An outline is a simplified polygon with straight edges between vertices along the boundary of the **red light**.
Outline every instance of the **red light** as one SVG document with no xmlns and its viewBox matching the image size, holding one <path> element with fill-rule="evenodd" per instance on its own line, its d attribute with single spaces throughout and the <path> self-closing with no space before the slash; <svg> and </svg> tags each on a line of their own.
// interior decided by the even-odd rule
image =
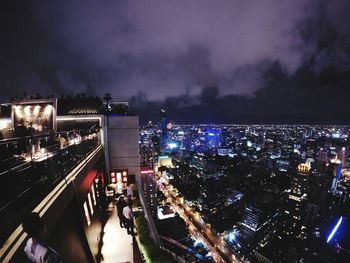
<svg viewBox="0 0 350 263">
<path fill-rule="evenodd" d="M 123 182 L 127 182 L 127 177 L 123 177 Z"/>
<path fill-rule="evenodd" d="M 115 177 L 115 172 L 111 172 L 111 176 L 114 177 Z"/>
</svg>

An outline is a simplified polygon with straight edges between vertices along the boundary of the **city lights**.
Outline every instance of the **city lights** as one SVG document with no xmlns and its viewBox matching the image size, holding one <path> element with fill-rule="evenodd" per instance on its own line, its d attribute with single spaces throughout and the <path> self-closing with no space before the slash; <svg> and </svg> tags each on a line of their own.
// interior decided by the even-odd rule
<svg viewBox="0 0 350 263">
<path fill-rule="evenodd" d="M 171 150 L 177 148 L 178 146 L 178 144 L 176 143 L 168 143 L 169 150 L 170 148 Z"/>
</svg>

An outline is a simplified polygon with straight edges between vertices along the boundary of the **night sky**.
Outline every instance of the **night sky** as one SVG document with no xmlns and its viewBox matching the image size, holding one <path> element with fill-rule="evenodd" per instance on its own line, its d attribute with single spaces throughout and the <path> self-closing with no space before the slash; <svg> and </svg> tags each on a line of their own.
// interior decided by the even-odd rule
<svg viewBox="0 0 350 263">
<path fill-rule="evenodd" d="M 141 122 L 159 119 L 161 107 L 167 109 L 169 117 L 178 123 L 291 123 L 350 124 L 350 0 L 324 1 L 289 0 L 259 1 L 222 1 L 206 0 L 180 1 L 70 0 L 48 1 L 27 1 L 7 0 L 1 2 L 0 13 L 1 40 L 0 45 L 0 100 L 4 102 L 23 93 L 61 96 L 82 93 L 101 96 L 108 91 L 116 101 L 129 101 L 133 111 L 140 115 Z"/>
</svg>

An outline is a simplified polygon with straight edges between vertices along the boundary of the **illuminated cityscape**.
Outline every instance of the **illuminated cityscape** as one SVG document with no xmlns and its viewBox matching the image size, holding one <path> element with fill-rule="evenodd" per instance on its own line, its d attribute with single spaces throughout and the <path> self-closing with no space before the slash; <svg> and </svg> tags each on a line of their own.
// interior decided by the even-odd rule
<svg viewBox="0 0 350 263">
<path fill-rule="evenodd" d="M 300 0 L 233 1 L 195 0 L 73 0 L 43 1 L 3 0 L 0 10 L 0 224 L 0 263 L 215 263 L 349 263 L 350 255 L 350 0 Z"/>
<path fill-rule="evenodd" d="M 348 139 L 350 127 L 344 126 L 274 125 L 174 125 L 167 130 L 167 142 L 164 147 L 154 143 L 154 136 L 164 136 L 164 128 L 150 123 L 140 129 L 140 146 L 154 152 L 149 157 L 148 167 L 154 167 L 158 186 L 158 204 L 169 204 L 186 226 L 187 234 L 194 241 L 189 245 L 194 251 L 199 241 L 210 253 L 207 260 L 220 258 L 225 261 L 280 262 L 327 262 L 334 259 L 338 262 L 346 262 L 349 255 L 349 242 L 350 234 L 347 225 L 350 201 L 349 152 Z M 154 216 L 156 222 L 170 220 Z M 168 163 L 161 163 L 160 159 L 168 159 Z M 207 253 L 198 249 L 203 257 Z M 160 236 L 163 230 L 159 228 Z"/>
</svg>

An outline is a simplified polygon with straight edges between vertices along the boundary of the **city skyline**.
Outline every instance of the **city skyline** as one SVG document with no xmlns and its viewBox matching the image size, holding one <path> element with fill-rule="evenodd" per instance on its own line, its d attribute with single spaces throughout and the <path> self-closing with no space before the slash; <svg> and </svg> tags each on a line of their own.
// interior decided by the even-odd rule
<svg viewBox="0 0 350 263">
<path fill-rule="evenodd" d="M 141 126 L 139 140 L 143 167 L 153 167 L 159 173 L 155 177 L 161 193 L 157 193 L 161 204 L 169 203 L 187 225 L 188 234 L 193 240 L 191 247 L 204 255 L 208 251 L 200 251 L 197 245 L 199 241 L 212 252 L 215 261 L 242 262 L 346 262 L 349 252 L 348 245 L 349 241 L 347 223 L 349 211 L 348 207 L 349 171 L 349 148 L 348 143 L 349 127 L 341 126 L 287 125 L 175 125 L 163 128 L 162 122 L 157 125 L 151 123 Z M 159 228 L 159 232 L 186 244 L 183 238 Z M 161 217 L 156 220 L 165 223 Z M 167 224 L 178 225 L 172 221 Z M 166 118 L 163 113 L 162 120 Z"/>
<path fill-rule="evenodd" d="M 303 1 L 233 2 L 229 1 L 219 4 L 209 1 L 201 3 L 176 1 L 167 3 L 140 1 L 136 3 L 117 1 L 83 1 L 50 3 L 6 1 L 1 11 L 1 30 L 4 40 L 0 45 L 0 83 L 2 91 L 1 100 L 5 101 L 18 95 L 39 93 L 46 97 L 52 94 L 57 96 L 81 93 L 102 97 L 105 92 L 109 92 L 114 100 L 127 100 L 144 123 L 150 120 L 158 120 L 160 108 L 166 108 L 171 119 L 178 123 L 287 123 L 350 124 L 350 116 L 347 104 L 350 94 L 348 87 L 350 81 L 349 26 L 349 3 L 345 1 Z"/>
</svg>

